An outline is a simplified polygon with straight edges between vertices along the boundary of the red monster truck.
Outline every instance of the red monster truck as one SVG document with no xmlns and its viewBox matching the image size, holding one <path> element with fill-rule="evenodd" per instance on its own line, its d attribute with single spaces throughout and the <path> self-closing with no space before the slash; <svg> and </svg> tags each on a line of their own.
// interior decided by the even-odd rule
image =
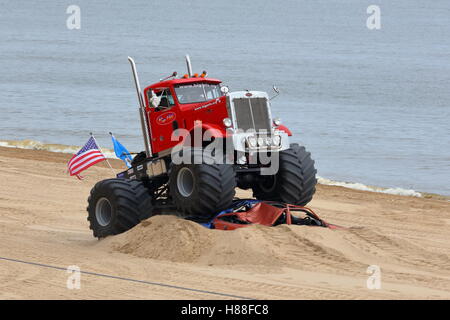
<svg viewBox="0 0 450 320">
<path fill-rule="evenodd" d="M 186 56 L 188 73 L 180 78 L 174 73 L 170 76 L 141 90 L 134 60 L 129 57 L 133 73 L 138 99 L 145 150 L 134 157 L 131 168 L 118 174 L 116 178 L 100 181 L 92 189 L 88 201 L 88 218 L 95 237 L 101 238 L 127 231 L 144 219 L 161 212 L 177 212 L 183 215 L 208 217 L 229 207 L 235 195 L 235 188 L 252 189 L 255 199 L 279 201 L 297 205 L 305 205 L 312 199 L 316 184 L 316 171 L 313 160 L 303 146 L 289 143 L 290 131 L 277 119 L 272 118 L 269 95 L 265 92 L 247 91 L 228 92 L 228 87 L 221 85 L 221 81 L 207 77 L 207 73 L 193 74 L 189 56 Z M 216 147 L 210 152 L 204 152 L 214 143 Z M 200 142 L 194 138 L 198 132 L 201 138 Z"/>
</svg>

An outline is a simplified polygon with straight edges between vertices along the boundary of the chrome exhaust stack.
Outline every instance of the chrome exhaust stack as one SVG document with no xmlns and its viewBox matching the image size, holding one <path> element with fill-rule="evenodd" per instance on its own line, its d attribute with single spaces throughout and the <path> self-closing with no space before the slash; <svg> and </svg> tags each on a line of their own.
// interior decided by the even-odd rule
<svg viewBox="0 0 450 320">
<path fill-rule="evenodd" d="M 189 77 L 192 77 L 193 73 L 192 72 L 192 67 L 189 55 L 186 55 L 185 58 L 186 58 L 187 70 Z"/>
<path fill-rule="evenodd" d="M 144 98 L 141 89 L 137 72 L 136 67 L 134 60 L 130 57 L 128 57 L 128 61 L 130 62 L 133 74 L 136 90 L 139 102 L 140 107 L 139 107 L 141 123 L 142 132 L 143 134 L 145 147 L 146 157 L 152 157 L 152 150 L 150 142 L 150 138 L 149 131 L 150 127 L 147 121 L 147 117 L 146 116 Z"/>
</svg>

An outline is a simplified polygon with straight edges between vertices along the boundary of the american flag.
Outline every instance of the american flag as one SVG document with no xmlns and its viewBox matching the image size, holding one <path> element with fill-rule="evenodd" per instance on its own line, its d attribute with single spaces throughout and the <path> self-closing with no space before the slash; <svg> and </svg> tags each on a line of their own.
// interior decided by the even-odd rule
<svg viewBox="0 0 450 320">
<path fill-rule="evenodd" d="M 71 176 L 76 175 L 80 179 L 82 178 L 79 175 L 82 171 L 87 169 L 93 165 L 107 159 L 102 153 L 96 143 L 95 139 L 91 136 L 87 143 L 70 159 L 67 165 L 68 167 L 68 171 Z"/>
</svg>

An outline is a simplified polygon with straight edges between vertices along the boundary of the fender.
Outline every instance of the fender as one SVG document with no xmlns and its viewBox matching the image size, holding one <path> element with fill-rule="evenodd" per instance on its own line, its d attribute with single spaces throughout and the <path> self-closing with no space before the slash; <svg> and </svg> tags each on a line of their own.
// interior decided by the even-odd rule
<svg viewBox="0 0 450 320">
<path fill-rule="evenodd" d="M 292 132 L 285 126 L 281 124 L 282 125 L 280 125 L 274 128 L 281 131 L 284 131 L 288 136 L 292 136 Z"/>
<path fill-rule="evenodd" d="M 226 130 L 218 125 L 206 123 L 198 122 L 199 123 L 194 123 L 194 126 L 189 129 L 186 129 L 185 133 L 182 136 L 182 140 L 183 138 L 185 145 L 186 143 L 191 145 L 195 142 L 197 131 L 201 132 L 201 137 L 203 140 L 204 136 L 204 134 L 207 130 L 209 133 L 209 137 L 212 138 L 224 138 L 228 136 Z M 187 141 L 185 140 L 188 135 L 191 138 Z"/>
<path fill-rule="evenodd" d="M 211 137 L 218 138 L 224 138 L 229 136 L 229 134 L 226 130 L 226 129 L 216 124 L 204 123 L 200 122 L 202 123 L 195 123 L 191 130 L 190 129 L 190 134 L 193 135 L 195 130 L 197 130 L 201 129 L 202 132 L 209 131 L 211 135 Z"/>
</svg>

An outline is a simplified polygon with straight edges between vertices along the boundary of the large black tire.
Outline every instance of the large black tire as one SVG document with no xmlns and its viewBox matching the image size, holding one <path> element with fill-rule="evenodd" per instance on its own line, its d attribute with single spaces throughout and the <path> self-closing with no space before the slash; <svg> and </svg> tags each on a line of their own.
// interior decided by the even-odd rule
<svg viewBox="0 0 450 320">
<path fill-rule="evenodd" d="M 95 237 L 102 238 L 108 236 L 122 233 L 132 228 L 142 220 L 146 219 L 152 215 L 152 207 L 151 196 L 147 188 L 140 181 L 114 178 L 115 179 L 108 179 L 98 182 L 92 189 L 88 201 L 88 221 Z"/>
<path fill-rule="evenodd" d="M 205 163 L 193 162 L 201 158 L 203 153 L 202 149 L 194 149 L 189 152 L 191 152 L 191 160 L 193 164 L 172 164 L 169 175 L 169 186 L 170 194 L 178 210 L 184 215 L 193 216 L 210 217 L 214 214 L 223 210 L 230 206 L 235 195 L 236 181 L 235 172 L 233 166 L 229 164 L 218 164 L 210 162 Z"/>
<path fill-rule="evenodd" d="M 316 170 L 314 166 L 314 160 L 311 159 L 311 154 L 306 151 L 304 147 L 297 144 L 291 144 L 289 149 L 280 152 L 279 163 L 279 169 L 277 174 L 272 176 L 261 176 L 258 182 L 252 187 L 254 197 L 260 200 L 264 200 L 281 201 L 286 203 L 304 206 L 311 201 L 316 189 L 315 188 L 317 183 L 316 174 Z"/>
</svg>

